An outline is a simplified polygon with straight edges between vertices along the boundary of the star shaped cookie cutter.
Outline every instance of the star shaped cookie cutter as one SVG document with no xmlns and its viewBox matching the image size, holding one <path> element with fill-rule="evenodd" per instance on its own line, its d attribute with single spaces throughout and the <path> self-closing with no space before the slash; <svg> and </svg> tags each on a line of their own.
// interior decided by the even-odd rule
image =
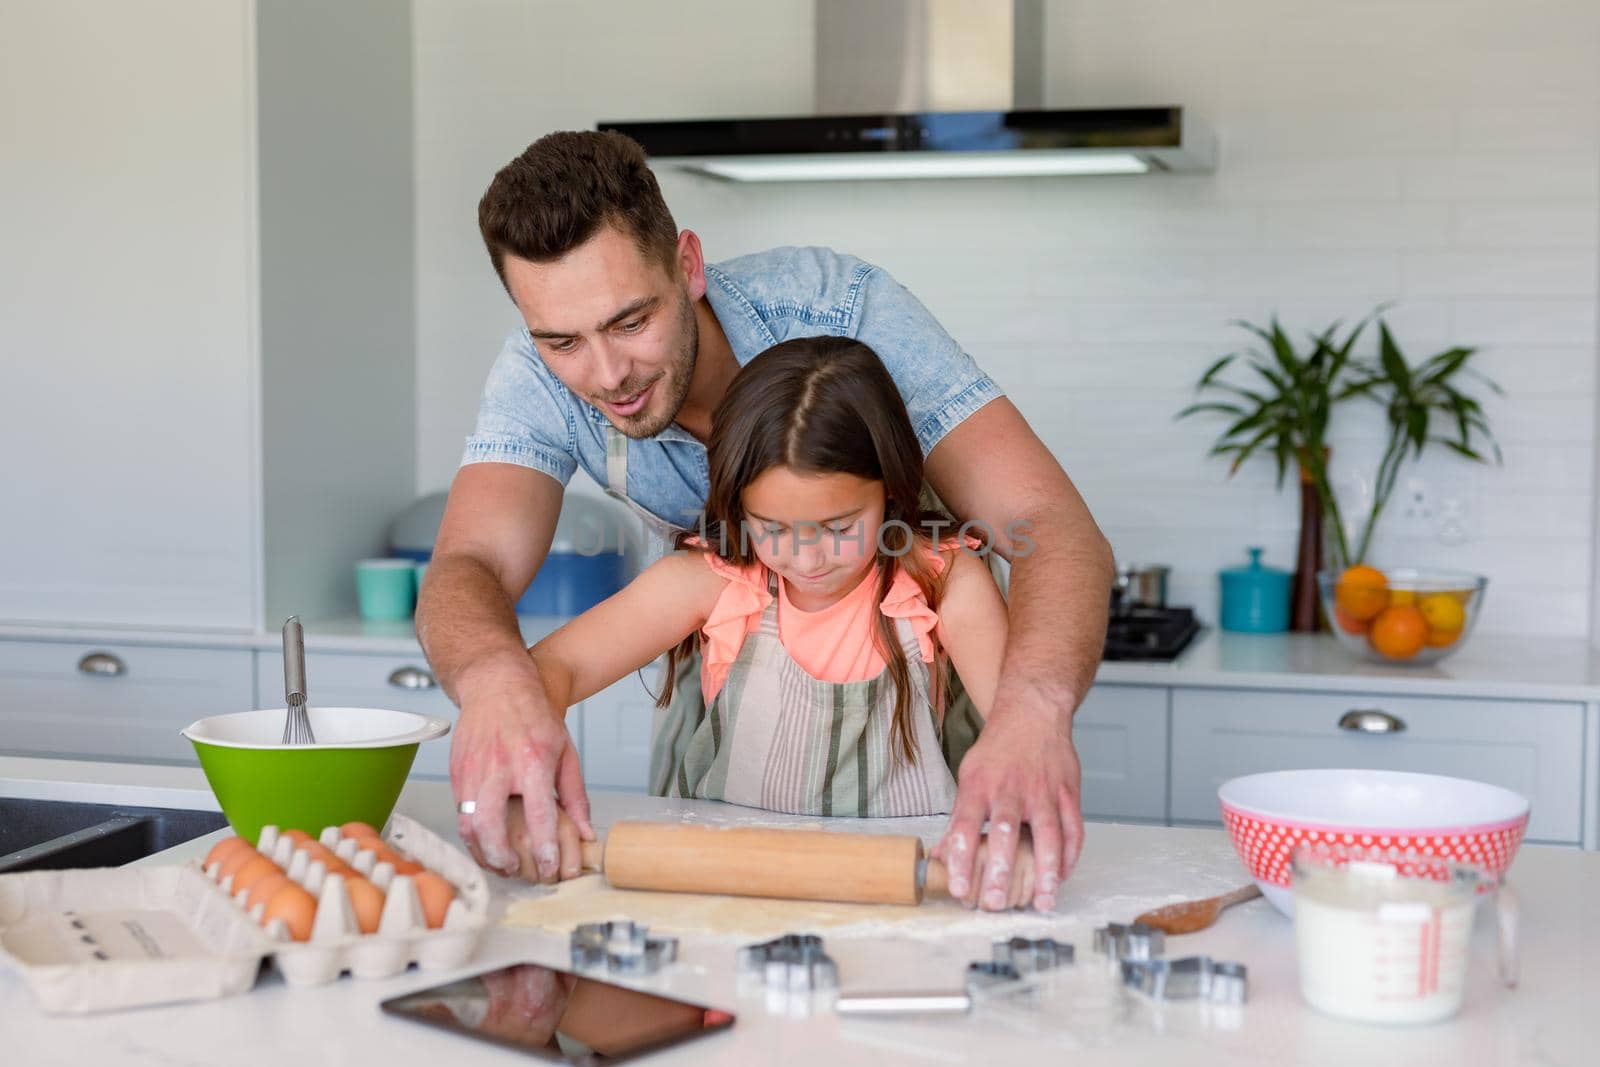
<svg viewBox="0 0 1600 1067">
<path fill-rule="evenodd" d="M 1234 1005 L 1246 1003 L 1248 985 L 1247 968 L 1242 964 L 1212 960 L 1209 956 L 1194 956 L 1177 959 L 1123 960 L 1121 966 L 1123 984 L 1156 1000 L 1195 1000 Z"/>
<path fill-rule="evenodd" d="M 835 961 L 826 954 L 823 938 L 814 934 L 788 934 L 769 941 L 741 947 L 738 954 L 738 969 L 741 975 L 760 980 L 771 990 L 800 993 L 837 988 L 838 973 Z"/>
<path fill-rule="evenodd" d="M 647 927 L 628 920 L 582 923 L 573 929 L 570 940 L 571 962 L 574 969 L 602 969 L 610 973 L 640 975 L 654 974 L 664 964 L 677 960 L 678 939 L 669 937 L 649 937 Z"/>
<path fill-rule="evenodd" d="M 1126 960 L 1149 960 L 1160 956 L 1164 949 L 1165 934 L 1161 930 L 1138 923 L 1128 924 L 1110 923 L 1094 931 L 1094 948 L 1097 953 L 1107 956 L 1113 963 Z"/>
</svg>

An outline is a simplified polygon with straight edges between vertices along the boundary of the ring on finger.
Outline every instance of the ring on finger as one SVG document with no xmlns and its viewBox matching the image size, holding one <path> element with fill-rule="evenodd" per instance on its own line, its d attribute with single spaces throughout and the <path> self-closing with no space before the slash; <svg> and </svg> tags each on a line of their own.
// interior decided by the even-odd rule
<svg viewBox="0 0 1600 1067">
<path fill-rule="evenodd" d="M 466 815 L 471 815 L 475 813 L 476 809 L 476 800 L 468 799 L 459 802 L 456 807 L 459 814 Z"/>
</svg>

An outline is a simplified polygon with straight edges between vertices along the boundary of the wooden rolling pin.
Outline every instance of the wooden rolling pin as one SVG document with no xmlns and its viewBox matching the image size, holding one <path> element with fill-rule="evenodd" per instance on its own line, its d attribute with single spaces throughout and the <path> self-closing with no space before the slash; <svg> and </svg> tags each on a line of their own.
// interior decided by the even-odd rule
<svg viewBox="0 0 1600 1067">
<path fill-rule="evenodd" d="M 948 893 L 944 863 L 926 856 L 919 837 L 773 828 L 749 828 L 638 822 L 613 823 L 603 841 L 582 842 L 583 869 L 602 872 L 609 884 L 617 888 L 856 903 L 919 904 L 925 893 Z M 508 807 L 508 829 L 514 843 L 524 835 L 520 798 L 513 797 Z"/>
<path fill-rule="evenodd" d="M 623 822 L 612 825 L 603 841 L 583 843 L 584 868 L 602 872 L 610 885 L 621 888 L 822 901 L 919 905 L 925 892 L 947 892 L 946 872 L 942 861 L 926 857 L 918 837 L 804 830 Z"/>
</svg>

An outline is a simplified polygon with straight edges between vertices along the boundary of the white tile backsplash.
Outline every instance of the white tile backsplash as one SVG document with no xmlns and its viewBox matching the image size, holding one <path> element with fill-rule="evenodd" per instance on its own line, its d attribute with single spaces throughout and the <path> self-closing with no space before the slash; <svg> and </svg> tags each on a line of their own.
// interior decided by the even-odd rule
<svg viewBox="0 0 1600 1067">
<path fill-rule="evenodd" d="M 697 230 L 713 260 L 780 243 L 828 244 L 878 262 L 909 286 L 1002 384 L 1082 489 L 1123 560 L 1172 564 L 1171 596 L 1216 619 L 1217 570 L 1244 562 L 1246 545 L 1263 544 L 1272 564 L 1291 565 L 1298 518 L 1294 473 L 1280 492 L 1265 459 L 1227 478 L 1226 463 L 1204 456 L 1221 423 L 1172 419 L 1209 361 L 1249 340 L 1229 320 L 1279 314 L 1296 337 L 1394 300 L 1386 319 L 1413 360 L 1458 343 L 1484 346 L 1479 366 L 1508 391 L 1489 405 L 1506 463 L 1482 469 L 1436 449 L 1404 474 L 1464 508 L 1465 540 L 1448 545 L 1388 516 L 1374 558 L 1473 569 L 1492 575 L 1483 629 L 1581 636 L 1589 627 L 1594 507 L 1597 267 L 1600 263 L 1600 9 L 1592 0 L 1542 0 L 1530 7 L 1489 0 L 1350 0 L 1336 5 L 1262 0 L 1049 0 L 1046 13 L 1047 100 L 1058 107 L 1183 103 L 1220 133 L 1217 173 L 1098 179 L 739 187 L 668 173 L 661 180 L 680 225 Z M 543 131 L 629 116 L 805 112 L 811 100 L 810 0 L 730 7 L 719 3 L 578 5 L 550 0 L 416 0 L 420 489 L 448 483 L 488 365 L 515 316 L 488 267 L 476 234 L 475 205 L 493 171 Z M 1376 467 L 1382 425 L 1373 408 L 1342 412 L 1333 437 L 1335 474 L 1353 495 Z"/>
</svg>

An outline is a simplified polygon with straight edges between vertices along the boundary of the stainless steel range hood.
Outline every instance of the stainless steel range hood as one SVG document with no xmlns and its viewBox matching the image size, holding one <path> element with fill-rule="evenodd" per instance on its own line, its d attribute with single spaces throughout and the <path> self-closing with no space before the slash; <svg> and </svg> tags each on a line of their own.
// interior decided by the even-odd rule
<svg viewBox="0 0 1600 1067">
<path fill-rule="evenodd" d="M 657 121 L 606 121 L 598 129 L 620 131 L 638 140 L 657 163 L 733 181 L 793 181 L 1119 174 L 1213 170 L 1215 153 L 1213 137 L 1179 107 L 1043 109 L 1043 2 L 1034 0 L 816 0 L 816 115 Z"/>
</svg>

